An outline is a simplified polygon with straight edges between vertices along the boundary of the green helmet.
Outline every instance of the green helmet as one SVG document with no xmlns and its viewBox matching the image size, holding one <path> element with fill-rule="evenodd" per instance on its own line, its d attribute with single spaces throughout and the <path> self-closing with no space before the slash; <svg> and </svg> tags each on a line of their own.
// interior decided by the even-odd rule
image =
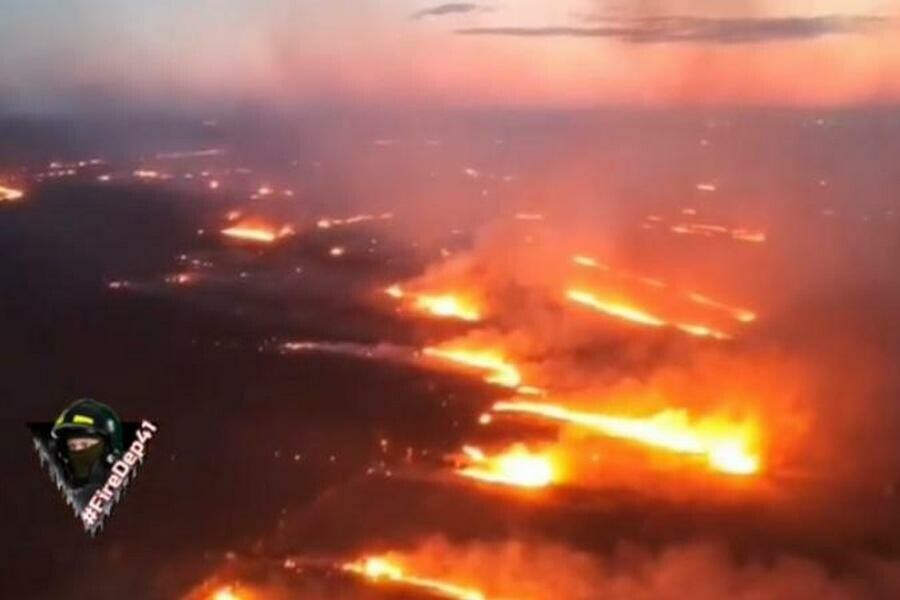
<svg viewBox="0 0 900 600">
<path fill-rule="evenodd" d="M 124 436 L 121 421 L 115 412 L 109 407 L 92 399 L 81 399 L 76 401 L 64 410 L 57 418 L 52 429 L 51 434 L 54 439 L 59 439 L 69 437 L 74 434 L 80 434 L 92 436 L 100 436 L 105 439 L 110 453 L 118 455 L 124 452 Z"/>
</svg>

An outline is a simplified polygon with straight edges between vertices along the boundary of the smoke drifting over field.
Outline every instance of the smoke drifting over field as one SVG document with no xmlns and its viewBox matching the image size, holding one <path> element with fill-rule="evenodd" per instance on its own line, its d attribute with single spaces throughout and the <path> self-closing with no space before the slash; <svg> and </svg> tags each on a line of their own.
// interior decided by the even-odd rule
<svg viewBox="0 0 900 600">
<path fill-rule="evenodd" d="M 855 142 L 896 126 L 891 114 L 790 111 L 504 119 L 486 130 L 477 116 L 436 118 L 415 125 L 358 119 L 352 129 L 304 138 L 303 156 L 245 176 L 238 192 L 226 171 L 210 174 L 219 184 L 200 193 L 216 199 L 202 211 L 203 251 L 186 253 L 187 279 L 159 288 L 200 308 L 266 326 L 257 351 L 296 364 L 335 359 L 419 382 L 393 399 L 376 390 L 358 391 L 359 409 L 345 417 L 362 427 L 392 401 L 439 409 L 425 436 L 383 433 L 317 499 L 285 508 L 275 528 L 190 589 L 191 597 L 205 598 L 227 589 L 241 597 L 395 597 L 565 599 L 678 597 L 688 588 L 695 596 L 878 598 L 896 593 L 900 417 L 896 404 L 900 382 L 892 367 L 900 355 L 898 210 L 884 156 L 896 142 L 872 150 Z M 289 143 L 276 137 L 253 143 L 275 155 Z M 790 142 L 772 152 L 765 140 L 777 130 Z M 251 234 L 231 234 L 243 222 Z"/>
<path fill-rule="evenodd" d="M 132 153 L 113 156 L 103 148 L 120 147 L 116 132 L 78 142 L 92 149 L 35 161 L 0 180 L 17 197 L 1 207 L 18 229 L 27 262 L 39 273 L 57 253 L 76 262 L 56 276 L 79 282 L 47 296 L 65 305 L 80 294 L 98 295 L 107 308 L 177 307 L 191 328 L 178 359 L 208 366 L 162 394 L 173 417 L 181 405 L 205 407 L 189 419 L 216 457 L 199 460 L 187 433 L 178 434 L 159 480 L 195 481 L 220 461 L 242 483 L 198 493 L 195 519 L 255 515 L 229 534 L 195 533 L 197 549 L 182 548 L 177 565 L 160 557 L 152 590 L 172 596 L 363 598 L 412 597 L 558 599 L 679 597 L 688 588 L 696 596 L 877 598 L 897 592 L 900 381 L 893 367 L 900 355 L 899 207 L 889 158 L 897 154 L 896 118 L 891 111 L 729 111 L 721 110 L 542 114 L 426 113 L 420 120 L 356 114 L 316 122 L 210 123 L 199 126 L 196 140 L 131 137 Z M 151 235 L 130 211 L 161 211 L 175 224 L 150 219 Z M 150 318 L 143 339 L 168 351 L 167 339 Z M 168 203 L 110 202 L 134 194 Z M 66 199 L 85 196 L 85 209 Z"/>
</svg>

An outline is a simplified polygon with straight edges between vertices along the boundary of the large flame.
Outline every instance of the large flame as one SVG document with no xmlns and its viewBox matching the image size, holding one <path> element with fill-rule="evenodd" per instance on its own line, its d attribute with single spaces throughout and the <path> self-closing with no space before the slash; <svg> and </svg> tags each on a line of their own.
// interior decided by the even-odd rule
<svg viewBox="0 0 900 600">
<path fill-rule="evenodd" d="M 377 556 L 370 556 L 354 562 L 345 563 L 342 567 L 344 571 L 360 575 L 373 582 L 380 583 L 390 583 L 409 586 L 446 598 L 456 600 L 486 600 L 485 594 L 478 590 L 451 583 L 407 573 L 402 566 L 385 557 Z"/>
<path fill-rule="evenodd" d="M 689 323 L 671 323 L 642 309 L 621 302 L 603 299 L 594 293 L 578 289 L 569 289 L 566 294 L 569 299 L 597 311 L 613 317 L 644 326 L 657 327 L 671 326 L 683 332 L 696 337 L 705 337 L 720 340 L 731 339 L 729 335 L 706 325 Z"/>
<path fill-rule="evenodd" d="M 433 347 L 427 347 L 422 350 L 424 355 L 445 360 L 461 365 L 488 372 L 485 378 L 486 382 L 510 388 L 516 388 L 522 383 L 522 377 L 517 367 L 513 364 L 507 361 L 499 351 L 485 350 L 448 349 Z"/>
<path fill-rule="evenodd" d="M 669 284 L 657 278 L 634 274 L 620 270 L 616 270 L 593 257 L 586 255 L 574 255 L 570 258 L 575 264 L 608 272 L 618 277 L 635 281 L 652 288 L 661 289 L 669 288 Z M 743 323 L 749 323 L 755 321 L 757 316 L 754 312 L 747 309 L 733 306 L 693 291 L 684 291 L 683 295 L 690 301 L 699 305 L 729 314 L 733 318 Z M 580 299 L 572 298 L 594 308 L 596 298 L 590 298 L 593 294 L 575 289 Z M 710 329 L 702 327 L 692 327 L 696 331 L 695 335 L 706 336 L 711 334 Z M 692 326 L 682 326 L 682 330 L 691 333 Z"/>
<path fill-rule="evenodd" d="M 463 452 L 468 464 L 456 471 L 459 475 L 485 482 L 528 488 L 539 488 L 548 486 L 558 480 L 558 470 L 552 459 L 547 455 L 532 453 L 523 445 L 517 444 L 502 453 L 489 457 L 479 448 L 472 446 L 463 446 Z"/>
<path fill-rule="evenodd" d="M 760 471 L 760 457 L 752 450 L 755 436 L 752 427 L 716 420 L 709 420 L 699 424 L 691 423 L 685 410 L 677 409 L 668 409 L 647 417 L 626 417 L 576 411 L 559 405 L 521 401 L 503 401 L 495 404 L 493 410 L 501 412 L 528 414 L 582 427 L 608 436 L 630 440 L 653 447 L 679 453 L 705 456 L 711 469 L 727 473 L 742 475 L 752 474 Z"/>
<path fill-rule="evenodd" d="M 476 307 L 459 297 L 451 294 L 439 295 L 427 295 L 423 294 L 416 297 L 413 305 L 418 309 L 427 312 L 439 317 L 457 318 L 465 321 L 476 322 L 480 320 L 481 316 Z"/>
<path fill-rule="evenodd" d="M 667 322 L 640 309 L 623 303 L 602 299 L 593 293 L 578 289 L 569 289 L 566 294 L 569 299 L 602 313 L 634 323 L 647 326 L 658 327 L 665 326 Z"/>
<path fill-rule="evenodd" d="M 477 305 L 470 299 L 453 293 L 437 294 L 418 294 L 405 292 L 400 286 L 395 284 L 386 289 L 385 293 L 393 298 L 398 299 L 410 298 L 412 308 L 418 311 L 442 318 L 452 318 L 470 322 L 479 322 L 483 317 Z"/>
</svg>

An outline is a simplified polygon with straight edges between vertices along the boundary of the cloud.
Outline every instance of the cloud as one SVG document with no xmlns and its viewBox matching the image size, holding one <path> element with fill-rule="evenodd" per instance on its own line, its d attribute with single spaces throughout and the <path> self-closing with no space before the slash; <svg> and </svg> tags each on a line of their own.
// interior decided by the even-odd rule
<svg viewBox="0 0 900 600">
<path fill-rule="evenodd" d="M 417 20 L 429 17 L 442 16 L 456 14 L 470 13 L 479 9 L 479 5 L 472 3 L 458 2 L 446 3 L 423 9 L 413 14 L 411 18 Z"/>
<path fill-rule="evenodd" d="M 811 39 L 829 35 L 863 33 L 887 24 L 889 20 L 884 17 L 855 15 L 824 15 L 811 17 L 735 18 L 673 17 L 653 17 L 626 19 L 599 18 L 594 20 L 599 24 L 592 26 L 504 27 L 477 27 L 460 29 L 455 32 L 462 35 L 485 35 L 531 37 L 588 37 L 617 39 L 625 42 L 638 44 L 693 42 L 701 42 L 721 44 L 738 44 L 761 43 L 784 40 Z"/>
</svg>

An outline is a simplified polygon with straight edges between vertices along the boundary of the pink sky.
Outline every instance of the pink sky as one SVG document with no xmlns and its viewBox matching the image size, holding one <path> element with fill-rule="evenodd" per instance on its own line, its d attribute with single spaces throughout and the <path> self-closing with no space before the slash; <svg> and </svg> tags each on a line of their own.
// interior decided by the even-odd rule
<svg viewBox="0 0 900 600">
<path fill-rule="evenodd" d="M 189 3 L 123 3 L 110 0 L 82 0 L 63 6 L 49 0 L 10 0 L 0 23 L 0 77 L 17 85 L 0 87 L 0 105 L 61 105 L 94 94 L 153 104 L 204 102 L 215 99 L 270 102 L 279 108 L 326 102 L 356 105 L 495 106 L 562 108 L 616 104 L 637 105 L 714 104 L 833 105 L 896 102 L 900 96 L 900 36 L 894 20 L 898 3 L 833 0 L 815 3 L 690 0 L 627 2 L 519 0 L 505 3 L 429 2 L 421 0 L 329 2 L 207 0 Z M 679 17 L 683 21 L 659 23 L 659 17 Z"/>
</svg>

